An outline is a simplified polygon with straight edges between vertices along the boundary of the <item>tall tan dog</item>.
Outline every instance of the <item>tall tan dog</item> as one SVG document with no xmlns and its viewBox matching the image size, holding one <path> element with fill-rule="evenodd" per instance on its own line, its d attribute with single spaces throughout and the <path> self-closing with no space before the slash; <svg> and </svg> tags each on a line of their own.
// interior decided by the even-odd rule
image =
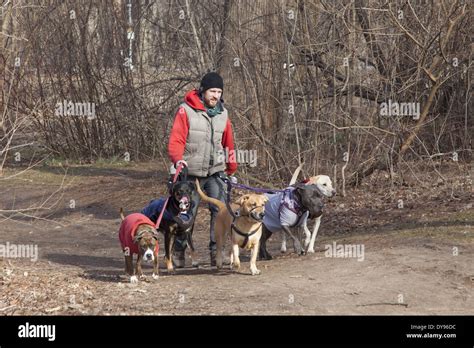
<svg viewBox="0 0 474 348">
<path fill-rule="evenodd" d="M 219 200 L 207 196 L 201 189 L 198 181 L 196 181 L 196 187 L 202 201 L 216 205 L 219 210 L 216 220 L 215 228 L 217 253 L 216 256 L 216 264 L 218 269 L 221 269 L 223 264 L 223 251 L 225 243 L 225 239 L 229 233 L 231 237 L 232 247 L 230 258 L 231 264 L 231 270 L 234 266 L 238 270 L 240 267 L 239 248 L 243 248 L 251 250 L 250 268 L 252 275 L 257 275 L 261 273 L 257 268 L 256 263 L 262 231 L 262 221 L 264 216 L 265 204 L 268 200 L 266 196 L 259 194 L 247 194 L 239 198 L 235 204 L 230 204 L 231 209 L 235 212 L 236 218 L 234 219 L 228 210 L 226 204 Z"/>
</svg>

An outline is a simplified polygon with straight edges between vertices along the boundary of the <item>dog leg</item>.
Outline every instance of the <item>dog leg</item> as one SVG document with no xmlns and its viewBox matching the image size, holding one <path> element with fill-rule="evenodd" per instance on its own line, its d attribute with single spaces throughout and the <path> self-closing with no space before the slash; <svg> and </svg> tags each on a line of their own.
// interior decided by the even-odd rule
<svg viewBox="0 0 474 348">
<path fill-rule="evenodd" d="M 141 265 L 142 261 L 142 257 L 141 254 L 138 254 L 138 256 L 136 266 L 135 275 L 141 280 L 145 279 L 144 278 Z"/>
<path fill-rule="evenodd" d="M 223 260 L 224 244 L 224 240 L 225 236 L 224 234 L 223 227 L 216 223 L 215 229 L 216 249 L 216 263 L 217 269 L 222 269 L 223 267 Z"/>
<path fill-rule="evenodd" d="M 281 253 L 286 253 L 287 249 L 287 243 L 286 234 L 282 234 L 282 240 L 281 247 L 280 249 Z"/>
<path fill-rule="evenodd" d="M 282 226 L 284 233 L 293 240 L 295 251 L 298 255 L 302 255 L 304 252 L 300 242 L 293 234 L 288 226 Z"/>
<path fill-rule="evenodd" d="M 314 253 L 314 247 L 315 241 L 319 228 L 321 221 L 321 216 L 320 216 L 316 219 L 315 223 L 311 237 L 311 238 L 307 252 L 310 253 Z"/>
<path fill-rule="evenodd" d="M 216 252 L 216 263 L 217 269 L 222 269 L 223 267 L 223 252 L 222 247 L 217 247 Z"/>
<path fill-rule="evenodd" d="M 199 267 L 199 261 L 198 263 L 197 257 L 193 243 L 192 234 L 192 229 L 191 232 L 186 232 L 186 236 L 188 245 L 190 250 L 190 254 L 192 263 L 192 267 Z"/>
<path fill-rule="evenodd" d="M 261 260 L 270 260 L 273 258 L 272 257 L 268 252 L 266 248 L 266 241 L 271 237 L 272 233 L 273 232 L 269 231 L 263 224 L 262 229 L 262 235 L 260 241 L 259 254 L 258 259 Z"/>
<path fill-rule="evenodd" d="M 174 242 L 174 238 L 172 238 L 172 233 L 168 231 L 166 232 L 165 233 L 165 261 L 167 268 L 168 273 L 174 273 L 174 269 L 172 261 L 172 254 L 173 250 L 172 250 Z"/>
<path fill-rule="evenodd" d="M 252 247 L 251 251 L 251 255 L 250 268 L 252 275 L 258 275 L 261 273 L 259 269 L 257 269 L 256 262 L 259 250 L 259 241 L 257 241 L 257 243 Z"/>
<path fill-rule="evenodd" d="M 233 261 L 233 265 L 237 271 L 240 269 L 239 249 L 239 245 L 238 244 L 234 244 L 232 245 Z M 231 268 L 232 270 L 232 267 Z"/>
<path fill-rule="evenodd" d="M 138 282 L 138 278 L 137 277 L 134 273 L 133 266 L 133 255 L 126 255 L 125 258 L 125 268 L 126 272 L 130 277 L 130 282 L 132 283 L 136 283 Z"/>
<path fill-rule="evenodd" d="M 133 271 L 133 256 L 131 255 L 126 255 L 125 258 L 125 270 L 128 275 L 131 276 L 134 274 Z"/>
<path fill-rule="evenodd" d="M 155 280 L 159 279 L 158 259 L 158 254 L 157 252 L 154 256 L 153 274 L 152 277 Z"/>
<path fill-rule="evenodd" d="M 304 242 L 304 250 L 307 250 L 310 243 L 311 233 L 307 226 L 307 222 L 305 222 L 303 227 L 304 231 L 304 237 L 305 235 Z"/>
</svg>

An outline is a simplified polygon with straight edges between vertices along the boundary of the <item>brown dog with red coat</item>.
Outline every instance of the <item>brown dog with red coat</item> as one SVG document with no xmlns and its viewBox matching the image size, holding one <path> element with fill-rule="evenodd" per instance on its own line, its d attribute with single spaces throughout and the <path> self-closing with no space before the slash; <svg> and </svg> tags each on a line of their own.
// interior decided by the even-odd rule
<svg viewBox="0 0 474 348">
<path fill-rule="evenodd" d="M 158 238 L 158 234 L 152 221 L 145 215 L 138 213 L 134 213 L 125 217 L 121 208 L 120 213 L 122 221 L 119 232 L 119 238 L 125 258 L 125 271 L 130 277 L 130 283 L 137 283 L 139 278 L 141 281 L 146 279 L 142 271 L 141 264 L 144 259 L 147 262 L 153 262 L 153 279 L 159 279 L 158 266 L 158 253 L 159 249 Z M 135 270 L 133 268 L 133 254 L 138 254 Z"/>
</svg>

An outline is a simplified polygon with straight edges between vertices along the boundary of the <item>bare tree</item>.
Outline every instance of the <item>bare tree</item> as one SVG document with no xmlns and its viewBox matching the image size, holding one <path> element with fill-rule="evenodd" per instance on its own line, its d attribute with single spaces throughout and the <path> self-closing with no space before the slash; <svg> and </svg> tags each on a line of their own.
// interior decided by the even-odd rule
<svg viewBox="0 0 474 348">
<path fill-rule="evenodd" d="M 86 161 L 104 157 L 123 158 L 127 153 L 132 160 L 160 158 L 165 165 L 167 137 L 176 107 L 187 90 L 198 86 L 200 77 L 207 71 L 217 70 L 225 77 L 224 98 L 232 119 L 238 147 L 242 149 L 258 149 L 260 173 L 286 181 L 296 166 L 304 162 L 303 174 L 332 173 L 335 181 L 343 166 L 347 183 L 356 184 L 378 169 L 393 172 L 406 161 L 427 159 L 432 162 L 438 154 L 458 153 L 461 160 L 471 159 L 473 126 L 471 92 L 473 21 L 472 4 L 467 0 L 428 2 L 422 0 L 394 1 L 343 0 L 330 1 L 268 0 L 246 1 L 184 0 L 174 1 L 128 0 L 86 1 L 82 2 L 49 0 L 24 3 L 7 1 L 2 7 L 0 68 L 2 164 L 6 162 L 8 147 L 22 145 L 12 142 L 12 131 L 24 127 L 23 116 L 33 121 L 35 137 L 54 155 Z M 420 105 L 418 118 L 401 115 L 384 115 L 381 110 L 386 103 L 412 103 Z M 89 102 L 95 106 L 95 115 L 72 115 L 63 108 Z M 15 70 L 15 57 L 21 57 L 21 67 Z M 350 164 L 343 160 L 350 147 Z"/>
</svg>

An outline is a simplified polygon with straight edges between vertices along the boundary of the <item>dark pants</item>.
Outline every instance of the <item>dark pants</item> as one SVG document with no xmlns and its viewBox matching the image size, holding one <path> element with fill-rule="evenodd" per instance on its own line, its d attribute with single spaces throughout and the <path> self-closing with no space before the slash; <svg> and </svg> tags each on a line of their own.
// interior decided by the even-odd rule
<svg viewBox="0 0 474 348">
<path fill-rule="evenodd" d="M 195 182 L 196 177 L 198 179 L 202 189 L 209 197 L 218 199 L 224 201 L 226 193 L 224 182 L 219 178 L 219 174 L 216 173 L 208 177 L 197 177 L 190 175 L 187 178 L 188 181 Z M 210 226 L 210 235 L 209 250 L 214 251 L 216 247 L 215 233 L 214 229 L 215 225 L 215 220 L 218 210 L 216 206 L 209 204 L 209 209 L 211 213 Z M 186 249 L 187 245 L 184 236 L 177 236 L 175 242 L 174 251 L 182 251 Z M 201 199 L 196 190 L 193 194 L 192 199 L 193 203 L 192 216 L 197 217 L 199 203 Z M 190 228 L 194 229 L 194 225 Z"/>
</svg>

